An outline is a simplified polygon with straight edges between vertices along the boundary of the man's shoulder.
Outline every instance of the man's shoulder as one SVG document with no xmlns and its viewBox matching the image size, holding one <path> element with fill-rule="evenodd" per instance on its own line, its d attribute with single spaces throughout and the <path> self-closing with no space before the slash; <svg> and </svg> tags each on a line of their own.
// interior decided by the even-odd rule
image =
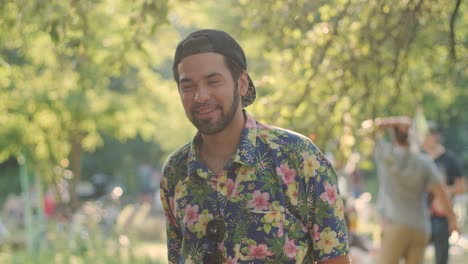
<svg viewBox="0 0 468 264">
<path fill-rule="evenodd" d="M 413 157 L 412 161 L 417 163 L 415 164 L 419 164 L 426 167 L 432 167 L 435 165 L 433 160 L 432 159 L 428 154 L 420 152 L 411 152 L 411 153 Z"/>
<path fill-rule="evenodd" d="M 190 151 L 191 145 L 191 143 L 187 143 L 169 155 L 169 156 L 166 160 L 163 167 L 166 168 L 174 166 L 179 166 L 186 163 L 187 162 L 183 163 L 184 160 L 187 161 L 188 155 Z"/>
<path fill-rule="evenodd" d="M 261 141 L 285 154 L 293 152 L 307 152 L 316 154 L 320 152 L 320 151 L 313 141 L 309 138 L 302 134 L 291 130 L 279 127 L 268 125 L 259 125 L 258 127 L 257 136 Z"/>
<path fill-rule="evenodd" d="M 418 158 L 416 159 L 420 162 L 427 163 L 431 163 L 432 165 L 433 161 L 432 158 L 427 153 L 421 152 L 417 152 L 413 154 Z"/>
<path fill-rule="evenodd" d="M 279 140 L 281 140 L 287 143 L 288 142 L 299 142 L 301 141 L 311 143 L 313 144 L 312 140 L 304 135 L 300 133 L 284 128 L 259 123 L 258 126 L 259 135 L 266 133 L 273 135 Z"/>
<path fill-rule="evenodd" d="M 415 158 L 414 160 L 418 163 L 416 164 L 415 164 L 421 173 L 426 177 L 431 177 L 436 178 L 440 181 L 442 180 L 442 176 L 440 174 L 439 170 L 438 170 L 436 165 L 432 159 L 428 154 L 424 153 L 414 153 Z"/>
</svg>

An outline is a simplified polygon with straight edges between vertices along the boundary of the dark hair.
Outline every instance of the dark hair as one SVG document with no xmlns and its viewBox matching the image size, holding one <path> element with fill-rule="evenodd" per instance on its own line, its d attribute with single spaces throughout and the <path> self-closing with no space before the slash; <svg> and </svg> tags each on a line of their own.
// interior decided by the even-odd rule
<svg viewBox="0 0 468 264">
<path fill-rule="evenodd" d="M 404 145 L 408 145 L 409 143 L 408 137 L 409 139 L 408 131 L 406 130 L 400 130 L 398 126 L 394 126 L 394 133 L 395 139 L 399 144 Z"/>
<path fill-rule="evenodd" d="M 230 72 L 235 84 L 236 86 L 237 84 L 238 79 L 244 70 L 232 59 L 230 57 L 224 56 L 224 60 L 225 64 Z M 173 72 L 174 79 L 177 84 L 178 87 L 179 85 L 179 75 L 177 67 L 174 67 Z"/>
<path fill-rule="evenodd" d="M 237 86 L 237 83 L 238 79 L 244 70 L 232 59 L 228 57 L 225 56 L 224 59 L 226 65 L 229 70 L 234 81 Z"/>
<path fill-rule="evenodd" d="M 434 134 L 441 134 L 441 130 L 439 125 L 436 123 L 432 121 L 428 121 L 428 129 L 429 133 Z"/>
</svg>

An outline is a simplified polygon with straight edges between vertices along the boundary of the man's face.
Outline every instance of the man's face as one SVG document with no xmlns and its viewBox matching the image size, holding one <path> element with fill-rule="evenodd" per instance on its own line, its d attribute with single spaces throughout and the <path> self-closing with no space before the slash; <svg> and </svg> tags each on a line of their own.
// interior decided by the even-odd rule
<svg viewBox="0 0 468 264">
<path fill-rule="evenodd" d="M 428 133 L 425 138 L 423 144 L 423 146 L 424 150 L 428 151 L 433 149 L 433 148 L 439 144 L 439 138 L 440 138 L 439 134 L 435 133 Z"/>
<path fill-rule="evenodd" d="M 223 55 L 215 53 L 200 53 L 183 58 L 178 65 L 179 80 L 178 81 L 180 97 L 186 114 L 188 118 L 199 131 L 204 134 L 215 134 L 220 132 L 230 125 L 236 114 L 242 114 L 240 104 L 241 98 L 247 90 L 243 88 L 238 87 L 244 83 L 241 79 L 240 83 L 234 81 L 230 72 L 225 64 Z"/>
</svg>

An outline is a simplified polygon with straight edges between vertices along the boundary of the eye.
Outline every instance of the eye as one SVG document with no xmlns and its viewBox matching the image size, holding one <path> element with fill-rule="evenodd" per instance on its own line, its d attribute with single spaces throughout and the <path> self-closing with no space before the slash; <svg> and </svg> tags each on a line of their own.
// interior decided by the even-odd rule
<svg viewBox="0 0 468 264">
<path fill-rule="evenodd" d="M 209 85 L 213 85 L 212 86 L 221 84 L 221 80 L 215 79 L 213 80 L 209 80 L 208 83 Z"/>
<path fill-rule="evenodd" d="M 181 91 L 186 93 L 188 92 L 192 92 L 194 90 L 194 86 L 192 85 L 184 85 L 180 87 Z"/>
</svg>

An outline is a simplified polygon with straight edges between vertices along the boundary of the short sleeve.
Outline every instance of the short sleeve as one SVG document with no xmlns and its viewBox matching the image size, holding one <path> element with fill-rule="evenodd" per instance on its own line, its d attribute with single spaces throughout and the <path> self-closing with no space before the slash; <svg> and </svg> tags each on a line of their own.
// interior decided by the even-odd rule
<svg viewBox="0 0 468 264">
<path fill-rule="evenodd" d="M 342 198 L 339 191 L 338 186 L 337 176 L 335 171 L 331 164 L 322 153 L 318 152 L 316 156 L 320 166 L 316 171 L 315 177 L 311 178 L 308 184 L 313 191 L 310 199 L 309 204 L 313 205 L 312 225 L 313 255 L 315 261 L 320 261 L 345 255 L 349 253 L 346 223 L 344 217 L 344 211 Z"/>
<path fill-rule="evenodd" d="M 426 170 L 425 175 L 427 175 L 427 181 L 428 185 L 434 184 L 437 183 L 442 183 L 443 181 L 443 177 L 436 165 L 433 161 L 426 157 L 425 162 L 426 167 L 425 165 Z"/>
<path fill-rule="evenodd" d="M 172 174 L 176 171 L 172 168 L 171 164 L 172 163 L 169 159 L 163 166 L 163 173 L 161 181 L 161 193 L 160 191 L 162 205 L 163 207 L 166 220 L 166 231 L 168 254 L 168 263 L 177 263 L 181 253 L 180 251 L 181 249 L 182 237 L 180 229 L 176 219 L 175 212 L 173 196 L 174 196 L 174 188 L 171 187 L 172 185 L 168 179 L 172 179 L 176 176 Z"/>
</svg>

